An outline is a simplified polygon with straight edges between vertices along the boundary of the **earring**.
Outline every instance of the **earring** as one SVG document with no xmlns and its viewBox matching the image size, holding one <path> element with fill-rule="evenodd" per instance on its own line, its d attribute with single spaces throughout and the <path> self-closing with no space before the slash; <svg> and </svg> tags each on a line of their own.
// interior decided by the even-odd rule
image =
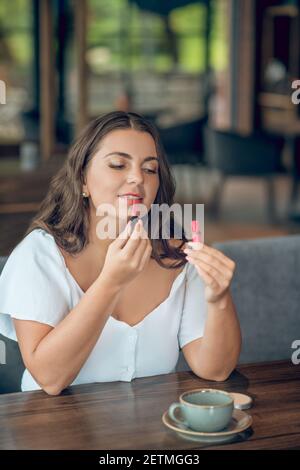
<svg viewBox="0 0 300 470">
<path fill-rule="evenodd" d="M 88 196 L 85 191 L 84 193 L 83 191 L 82 196 L 85 198 L 89 197 Z"/>
</svg>

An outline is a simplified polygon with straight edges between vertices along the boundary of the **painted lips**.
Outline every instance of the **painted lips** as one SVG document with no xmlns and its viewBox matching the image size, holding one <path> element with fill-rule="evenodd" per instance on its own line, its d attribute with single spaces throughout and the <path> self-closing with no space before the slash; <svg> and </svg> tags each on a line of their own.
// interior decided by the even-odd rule
<svg viewBox="0 0 300 470">
<path fill-rule="evenodd" d="M 129 195 L 125 195 L 119 196 L 120 198 L 125 199 L 127 200 L 127 204 L 130 205 L 132 205 L 138 203 L 142 203 L 143 199 L 142 197 L 133 195 L 131 194 L 127 194 Z"/>
</svg>

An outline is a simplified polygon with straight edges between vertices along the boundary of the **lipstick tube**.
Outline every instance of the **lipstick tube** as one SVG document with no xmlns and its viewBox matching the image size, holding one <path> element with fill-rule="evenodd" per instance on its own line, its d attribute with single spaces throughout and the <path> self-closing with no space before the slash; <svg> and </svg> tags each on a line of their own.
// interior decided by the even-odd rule
<svg viewBox="0 0 300 470">
<path fill-rule="evenodd" d="M 133 200 L 132 208 L 131 213 L 131 215 L 129 219 L 130 220 L 132 229 L 134 228 L 139 219 L 138 214 L 138 212 L 139 210 L 137 206 L 138 202 L 137 200 Z"/>
<path fill-rule="evenodd" d="M 200 225 L 198 221 L 199 220 L 192 220 L 191 225 L 192 239 L 193 240 L 188 242 L 188 246 L 193 249 L 196 250 L 203 248 L 203 243 L 200 229 Z"/>
</svg>

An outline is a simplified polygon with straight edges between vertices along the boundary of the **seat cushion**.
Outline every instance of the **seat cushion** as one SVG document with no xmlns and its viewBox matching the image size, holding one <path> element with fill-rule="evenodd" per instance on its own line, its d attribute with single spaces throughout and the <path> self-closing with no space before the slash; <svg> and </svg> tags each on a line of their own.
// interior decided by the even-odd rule
<svg viewBox="0 0 300 470">
<path fill-rule="evenodd" d="M 240 358 L 240 363 L 290 359 L 293 351 L 291 347 L 294 340 L 300 338 L 300 235 L 281 237 L 216 243 L 214 246 L 236 262 L 236 269 L 232 284 L 232 293 L 238 314 L 242 330 L 243 340 L 242 352 Z"/>
</svg>

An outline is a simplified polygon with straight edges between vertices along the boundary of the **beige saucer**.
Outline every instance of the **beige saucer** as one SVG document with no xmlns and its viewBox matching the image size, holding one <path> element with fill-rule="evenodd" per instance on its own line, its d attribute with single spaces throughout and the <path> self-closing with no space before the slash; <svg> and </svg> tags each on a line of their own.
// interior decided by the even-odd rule
<svg viewBox="0 0 300 470">
<path fill-rule="evenodd" d="M 251 426 L 252 422 L 252 417 L 243 411 L 236 409 L 233 412 L 232 418 L 228 426 L 222 431 L 214 433 L 207 433 L 195 431 L 183 425 L 178 424 L 172 420 L 168 413 L 168 409 L 163 415 L 162 420 L 165 426 L 172 430 L 176 432 L 182 437 L 187 439 L 205 443 L 220 443 L 229 442 L 235 439 L 239 433 L 244 431 Z"/>
</svg>

